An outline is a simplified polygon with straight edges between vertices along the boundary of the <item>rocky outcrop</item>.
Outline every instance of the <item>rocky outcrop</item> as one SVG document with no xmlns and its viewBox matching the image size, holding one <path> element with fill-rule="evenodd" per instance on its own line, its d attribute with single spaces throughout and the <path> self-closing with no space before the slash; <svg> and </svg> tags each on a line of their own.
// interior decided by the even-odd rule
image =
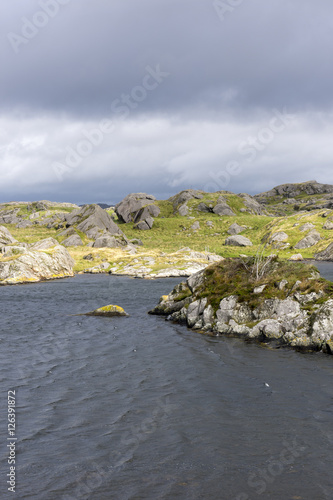
<svg viewBox="0 0 333 500">
<path fill-rule="evenodd" d="M 257 199 L 268 198 L 278 196 L 290 198 L 304 194 L 310 195 L 330 193 L 333 193 L 333 185 L 323 184 L 319 183 L 315 180 L 311 180 L 303 183 L 289 183 L 280 185 L 275 187 L 269 191 L 259 194 L 254 197 Z"/>
<path fill-rule="evenodd" d="M 303 256 L 299 253 L 297 254 L 293 254 L 289 259 L 289 261 L 301 261 L 303 260 Z"/>
<path fill-rule="evenodd" d="M 110 234 L 104 234 L 96 239 L 92 246 L 96 248 L 118 248 L 122 246 L 116 238 L 109 233 Z"/>
<path fill-rule="evenodd" d="M 95 204 L 90 205 L 86 205 L 79 209 L 72 211 L 70 214 L 66 215 L 66 227 L 69 228 L 74 226 L 76 229 L 86 234 L 88 238 L 95 239 L 102 235 L 106 232 L 116 238 L 121 245 L 125 246 L 127 243 L 127 239 L 121 230 L 105 210 Z"/>
<path fill-rule="evenodd" d="M 204 194 L 206 194 L 202 191 L 195 190 L 191 189 L 186 190 L 182 191 L 181 192 L 169 198 L 168 201 L 172 203 L 174 211 L 175 212 L 176 212 L 179 206 L 185 204 L 188 200 L 193 199 L 202 199 Z"/>
<path fill-rule="evenodd" d="M 152 278 L 187 277 L 207 267 L 210 263 L 222 261 L 224 257 L 208 252 L 196 252 L 187 247 L 171 254 L 164 254 L 158 258 L 150 256 L 142 256 L 138 255 L 126 261 L 123 257 L 121 262 L 112 266 L 109 272 L 110 274 L 131 276 L 139 278 Z"/>
<path fill-rule="evenodd" d="M 91 312 L 87 313 L 85 313 L 85 315 L 92 316 L 113 317 L 121 317 L 128 316 L 128 315 L 124 310 L 122 307 L 115 305 L 109 305 L 97 309 Z"/>
<path fill-rule="evenodd" d="M 246 227 L 238 225 L 237 223 L 233 223 L 229 228 L 227 232 L 228 234 L 233 235 L 237 235 L 246 230 Z"/>
<path fill-rule="evenodd" d="M 234 216 L 236 215 L 233 210 L 232 210 L 223 196 L 219 196 L 217 203 L 214 207 L 212 211 L 216 214 L 222 216 Z"/>
<path fill-rule="evenodd" d="M 154 220 L 152 217 L 148 216 L 146 216 L 146 218 L 142 220 L 135 224 L 134 228 L 140 230 L 150 230 L 153 226 Z"/>
<path fill-rule="evenodd" d="M 314 255 L 314 259 L 320 261 L 333 261 L 333 242 L 329 244 L 326 249 L 322 251 L 317 253 Z"/>
<path fill-rule="evenodd" d="M 188 208 L 187 203 L 183 203 L 185 204 L 180 205 L 178 209 L 178 212 L 180 216 L 187 216 L 189 213 L 189 206 Z"/>
<path fill-rule="evenodd" d="M 238 336 L 248 340 L 255 340 L 266 343 L 273 342 L 277 345 L 287 345 L 295 348 L 309 350 L 318 350 L 333 354 L 333 298 L 326 294 L 323 290 L 311 291 L 311 280 L 316 279 L 309 274 L 308 281 L 308 291 L 297 291 L 300 281 L 293 284 L 286 280 L 276 283 L 276 290 L 275 295 L 267 298 L 260 298 L 260 294 L 265 290 L 265 286 L 261 286 L 262 290 L 258 294 L 259 299 L 255 302 L 251 299 L 247 300 L 237 295 L 228 293 L 226 287 L 223 295 L 217 300 L 215 287 L 209 288 L 209 282 L 213 273 L 209 268 L 193 275 L 188 280 L 177 285 L 169 295 L 162 296 L 158 305 L 149 314 L 166 315 L 168 320 L 184 323 L 190 328 L 203 331 L 212 331 L 216 336 L 225 335 Z M 229 270 L 224 269 L 223 277 Z M 212 291 L 207 293 L 208 288 Z M 295 266 L 301 264 L 291 264 Z"/>
<path fill-rule="evenodd" d="M 309 232 L 307 236 L 306 236 L 297 243 L 294 247 L 296 249 L 304 249 L 309 248 L 315 245 L 320 241 L 321 237 L 320 233 L 315 230 L 313 230 Z"/>
<path fill-rule="evenodd" d="M 253 197 L 245 193 L 241 193 L 237 196 L 241 197 L 243 202 L 246 207 L 248 212 L 254 215 L 264 215 L 265 213 L 264 207 Z"/>
<path fill-rule="evenodd" d="M 58 241 L 51 237 L 50 237 L 39 241 L 30 245 L 30 249 L 33 250 L 46 250 L 53 247 L 57 245 L 59 245 Z"/>
<path fill-rule="evenodd" d="M 3 226 L 0 226 L 0 247 L 3 246 L 12 244 L 17 242 L 17 240 L 15 239 L 7 228 Z"/>
<path fill-rule="evenodd" d="M 153 195 L 149 195 L 145 193 L 131 193 L 125 197 L 122 201 L 115 206 L 115 211 L 119 219 L 125 223 L 129 223 L 133 222 L 138 223 L 145 220 L 148 217 L 156 217 L 159 215 L 160 211 L 159 207 L 155 204 L 156 199 Z"/>
<path fill-rule="evenodd" d="M 62 240 L 62 245 L 66 247 L 72 247 L 83 246 L 83 244 L 82 240 L 78 234 L 73 234 L 67 238 L 63 241 Z"/>
<path fill-rule="evenodd" d="M 315 225 L 311 223 L 307 222 L 309 223 L 306 223 L 299 227 L 299 229 L 302 233 L 303 232 L 309 231 L 315 228 Z"/>
<path fill-rule="evenodd" d="M 225 241 L 225 245 L 230 246 L 235 246 L 244 247 L 251 246 L 253 245 L 251 241 L 247 238 L 244 236 L 238 235 L 234 235 L 236 236 L 229 236 Z"/>
<path fill-rule="evenodd" d="M 270 243 L 277 242 L 283 242 L 287 240 L 288 239 L 288 235 L 284 232 L 282 231 L 280 231 L 273 234 L 272 235 L 269 240 Z"/>
<path fill-rule="evenodd" d="M 10 284 L 14 284 L 30 282 L 36 282 L 44 280 L 67 277 L 74 275 L 73 271 L 74 261 L 63 246 L 57 245 L 53 247 L 52 252 L 44 253 L 46 252 L 31 249 L 27 250 L 21 255 L 14 259 L 10 260 L 0 261 L 0 285 Z"/>
</svg>

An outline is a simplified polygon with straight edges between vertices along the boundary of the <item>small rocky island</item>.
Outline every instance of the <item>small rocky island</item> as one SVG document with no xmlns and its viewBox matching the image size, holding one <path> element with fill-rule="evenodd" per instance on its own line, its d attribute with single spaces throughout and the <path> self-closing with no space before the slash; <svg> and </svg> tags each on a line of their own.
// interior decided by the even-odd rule
<svg viewBox="0 0 333 500">
<path fill-rule="evenodd" d="M 329 354 L 333 354 L 333 283 L 321 278 L 316 268 L 308 264 L 279 260 L 275 254 L 265 258 L 261 256 L 235 259 L 227 259 L 211 265 L 204 270 L 193 275 L 175 287 L 169 295 L 162 296 L 159 303 L 149 314 L 166 315 L 168 320 L 186 324 L 190 328 L 219 336 L 223 335 L 236 336 L 249 340 L 254 340 L 277 347 L 288 346 L 301 350 L 312 351 L 321 351 Z"/>
</svg>

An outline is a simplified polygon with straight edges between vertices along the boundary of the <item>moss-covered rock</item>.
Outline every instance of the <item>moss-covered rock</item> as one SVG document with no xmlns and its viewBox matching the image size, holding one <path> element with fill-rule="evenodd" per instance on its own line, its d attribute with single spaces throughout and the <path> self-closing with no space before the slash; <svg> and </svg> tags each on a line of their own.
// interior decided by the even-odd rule
<svg viewBox="0 0 333 500">
<path fill-rule="evenodd" d="M 115 305 L 107 305 L 88 313 L 85 313 L 85 315 L 94 316 L 115 317 L 116 316 L 128 316 L 128 315 L 124 310 L 122 307 Z"/>
<path fill-rule="evenodd" d="M 170 294 L 161 298 L 160 303 L 149 313 L 167 315 L 170 320 L 186 323 L 188 327 L 199 330 L 210 331 L 217 335 L 231 335 L 267 342 L 308 350 L 319 350 L 332 354 L 333 336 L 333 283 L 321 278 L 316 268 L 311 265 L 278 260 L 275 255 L 258 262 L 258 259 L 227 259 L 211 266 L 190 277 L 187 281 L 176 286 Z"/>
</svg>

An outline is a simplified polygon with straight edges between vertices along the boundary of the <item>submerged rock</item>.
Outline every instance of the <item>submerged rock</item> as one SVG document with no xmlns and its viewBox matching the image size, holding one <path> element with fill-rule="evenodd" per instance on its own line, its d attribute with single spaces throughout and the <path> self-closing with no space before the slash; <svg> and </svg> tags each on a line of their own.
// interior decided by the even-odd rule
<svg viewBox="0 0 333 500">
<path fill-rule="evenodd" d="M 85 313 L 85 315 L 94 316 L 115 317 L 116 316 L 129 316 L 124 310 L 122 307 L 115 305 L 109 305 L 102 307 L 88 313 Z"/>
</svg>

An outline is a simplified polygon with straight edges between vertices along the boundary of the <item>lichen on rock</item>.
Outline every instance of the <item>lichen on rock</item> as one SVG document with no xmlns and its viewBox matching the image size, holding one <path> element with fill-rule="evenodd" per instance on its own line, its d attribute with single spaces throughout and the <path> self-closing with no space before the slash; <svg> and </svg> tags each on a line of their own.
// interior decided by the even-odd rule
<svg viewBox="0 0 333 500">
<path fill-rule="evenodd" d="M 128 316 L 128 315 L 124 310 L 123 308 L 117 305 L 108 305 L 99 308 L 91 312 L 85 313 L 85 315 L 94 316 L 114 317 L 117 316 Z"/>
<path fill-rule="evenodd" d="M 215 335 L 231 335 L 267 343 L 274 341 L 276 345 L 293 347 L 299 349 L 321 351 L 333 354 L 333 284 L 318 276 L 317 270 L 311 265 L 296 262 L 280 261 L 276 258 L 269 261 L 266 275 L 257 281 L 249 272 L 249 266 L 240 259 L 228 259 L 212 265 L 188 278 L 186 282 L 177 285 L 169 295 L 163 296 L 160 302 L 149 314 L 167 315 L 167 319 L 186 324 L 189 328 L 211 332 Z M 262 288 L 260 293 L 254 293 L 255 288 Z"/>
</svg>

